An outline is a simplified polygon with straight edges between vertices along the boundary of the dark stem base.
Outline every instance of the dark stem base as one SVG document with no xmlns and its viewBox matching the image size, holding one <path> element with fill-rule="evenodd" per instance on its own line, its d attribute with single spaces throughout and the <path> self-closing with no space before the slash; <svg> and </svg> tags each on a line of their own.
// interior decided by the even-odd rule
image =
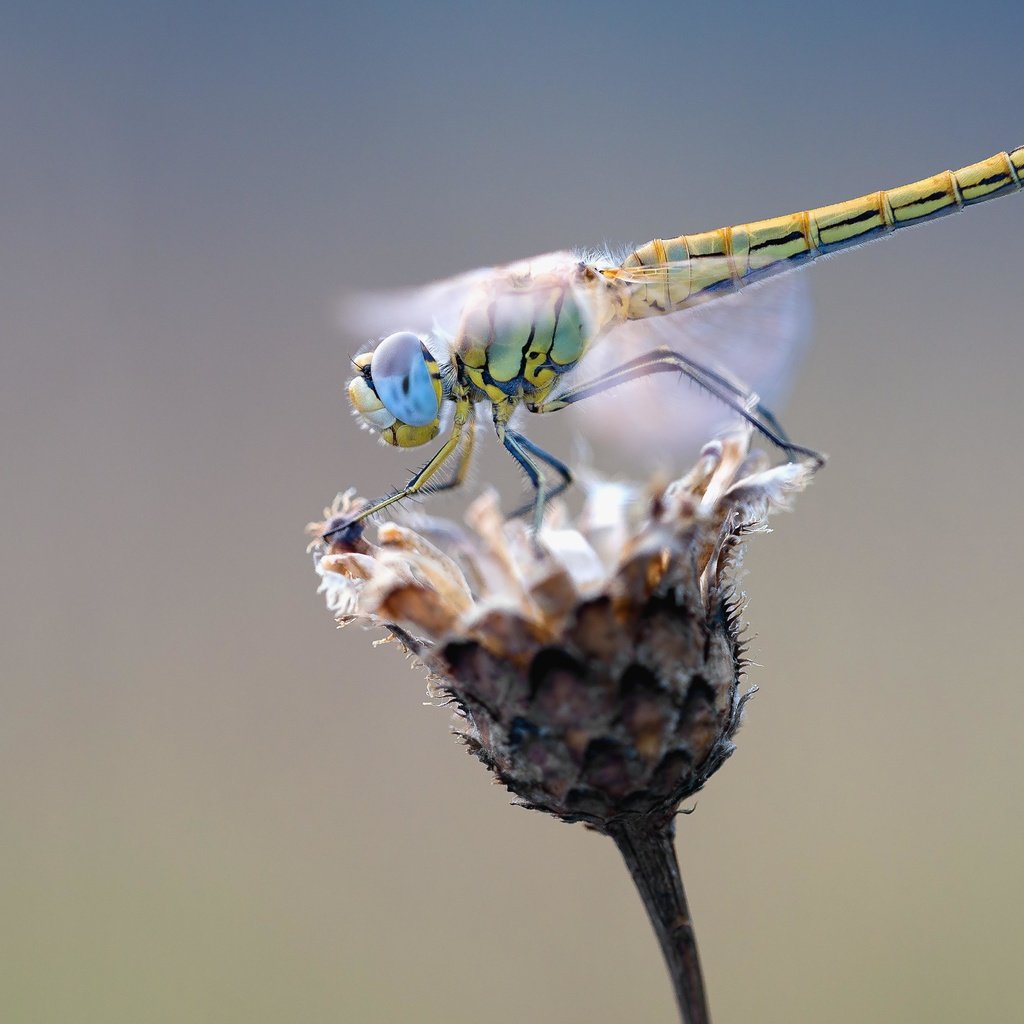
<svg viewBox="0 0 1024 1024">
<path fill-rule="evenodd" d="M 621 852 L 646 909 L 662 950 L 673 983 L 682 1024 L 710 1024 L 710 1020 L 694 930 L 687 905 L 673 842 L 674 823 L 671 818 L 667 823 L 639 816 L 615 824 L 607 829 Z"/>
</svg>

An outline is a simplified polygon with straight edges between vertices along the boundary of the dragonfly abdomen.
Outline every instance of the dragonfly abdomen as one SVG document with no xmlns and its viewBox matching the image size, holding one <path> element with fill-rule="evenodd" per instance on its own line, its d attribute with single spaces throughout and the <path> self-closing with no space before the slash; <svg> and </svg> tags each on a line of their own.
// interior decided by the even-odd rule
<svg viewBox="0 0 1024 1024">
<path fill-rule="evenodd" d="M 867 242 L 906 226 L 927 221 L 1024 188 L 1024 146 L 954 171 L 946 171 L 917 182 L 839 203 L 778 217 L 665 240 L 656 239 L 635 250 L 622 264 L 624 275 L 638 282 L 626 314 L 632 319 L 672 312 L 703 301 L 721 290 L 731 290 L 787 270 L 824 255 Z"/>
</svg>

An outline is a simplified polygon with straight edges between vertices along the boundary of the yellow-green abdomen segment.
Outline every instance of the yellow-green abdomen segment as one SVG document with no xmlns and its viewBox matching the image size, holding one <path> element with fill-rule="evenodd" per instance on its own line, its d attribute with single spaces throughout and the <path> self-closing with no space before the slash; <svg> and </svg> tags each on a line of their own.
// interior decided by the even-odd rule
<svg viewBox="0 0 1024 1024">
<path fill-rule="evenodd" d="M 818 257 L 871 240 L 908 225 L 922 223 L 1024 187 L 1024 146 L 954 171 L 947 171 L 911 184 L 866 195 L 853 200 L 765 220 L 667 240 L 656 239 L 635 250 L 622 264 L 622 272 L 643 282 L 630 301 L 628 317 L 637 318 L 671 312 L 702 301 L 716 291 L 732 289 L 781 272 Z"/>
<path fill-rule="evenodd" d="M 569 287 L 554 285 L 547 287 L 518 289 L 513 287 L 483 296 L 468 306 L 460 325 L 456 347 L 470 381 L 494 403 L 521 393 L 532 396 L 548 391 L 560 375 L 570 369 L 583 354 L 587 339 L 579 306 Z"/>
</svg>

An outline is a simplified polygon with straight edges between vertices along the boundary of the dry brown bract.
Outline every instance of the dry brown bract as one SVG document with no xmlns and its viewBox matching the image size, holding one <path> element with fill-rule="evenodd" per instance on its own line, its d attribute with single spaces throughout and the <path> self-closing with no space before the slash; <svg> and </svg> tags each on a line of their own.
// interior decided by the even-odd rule
<svg viewBox="0 0 1024 1024">
<path fill-rule="evenodd" d="M 423 517 L 414 529 L 394 523 L 381 524 L 376 545 L 361 535 L 347 543 L 336 542 L 317 560 L 323 594 L 340 623 L 358 621 L 389 628 L 431 671 L 434 690 L 451 698 L 457 710 L 457 733 L 524 804 L 602 830 L 636 814 L 667 820 L 730 754 L 746 697 L 738 691 L 743 661 L 739 633 L 736 576 L 744 535 L 766 529 L 766 517 L 808 484 L 813 471 L 799 463 L 768 468 L 748 452 L 749 434 L 741 433 L 708 444 L 688 476 L 642 495 L 623 485 L 590 483 L 582 512 L 573 523 L 558 509 L 537 539 L 520 520 L 505 520 L 492 493 L 483 494 L 468 510 L 464 525 Z M 355 505 L 348 496 L 331 511 L 342 519 Z M 317 536 L 332 523 L 311 524 Z"/>
</svg>

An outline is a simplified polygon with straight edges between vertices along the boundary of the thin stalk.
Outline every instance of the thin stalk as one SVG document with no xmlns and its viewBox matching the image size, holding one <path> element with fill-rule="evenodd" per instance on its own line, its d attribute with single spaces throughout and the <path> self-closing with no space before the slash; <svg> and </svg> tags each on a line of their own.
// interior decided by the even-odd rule
<svg viewBox="0 0 1024 1024">
<path fill-rule="evenodd" d="M 673 841 L 674 825 L 671 819 L 666 823 L 639 816 L 608 827 L 608 831 L 620 850 L 643 902 L 657 937 L 670 974 L 683 1024 L 711 1024 L 694 929 L 687 904 Z"/>
</svg>

